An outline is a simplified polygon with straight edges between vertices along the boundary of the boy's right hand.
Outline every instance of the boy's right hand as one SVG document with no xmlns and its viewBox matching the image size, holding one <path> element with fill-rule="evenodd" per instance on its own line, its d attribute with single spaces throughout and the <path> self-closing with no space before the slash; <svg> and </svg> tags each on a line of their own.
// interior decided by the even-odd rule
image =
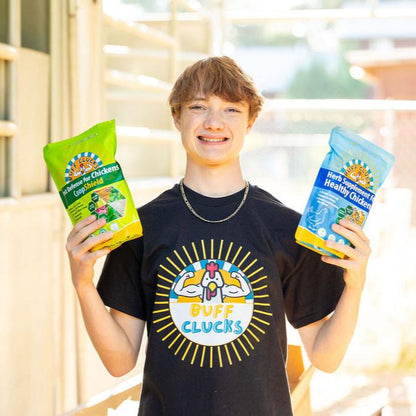
<svg viewBox="0 0 416 416">
<path fill-rule="evenodd" d="M 77 290 L 84 285 L 91 285 L 94 274 L 94 266 L 98 258 L 108 254 L 111 249 L 105 248 L 93 252 L 89 251 L 95 246 L 112 238 L 113 234 L 110 230 L 92 237 L 92 233 L 100 229 L 105 223 L 105 219 L 98 219 L 93 215 L 84 219 L 77 223 L 69 234 L 67 240 L 66 249 L 68 254 L 70 265 L 73 284 Z"/>
</svg>

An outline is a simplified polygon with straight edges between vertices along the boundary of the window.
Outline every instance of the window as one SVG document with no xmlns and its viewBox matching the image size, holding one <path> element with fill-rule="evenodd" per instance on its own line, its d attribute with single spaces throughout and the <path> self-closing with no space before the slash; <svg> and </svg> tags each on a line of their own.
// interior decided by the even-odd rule
<svg viewBox="0 0 416 416">
<path fill-rule="evenodd" d="M 48 186 L 47 174 L 42 155 L 42 146 L 48 142 L 49 122 L 49 0 L 0 0 L 0 197 L 10 196 L 15 197 L 22 195 L 45 192 Z M 14 137 L 18 133 L 18 142 Z"/>
</svg>

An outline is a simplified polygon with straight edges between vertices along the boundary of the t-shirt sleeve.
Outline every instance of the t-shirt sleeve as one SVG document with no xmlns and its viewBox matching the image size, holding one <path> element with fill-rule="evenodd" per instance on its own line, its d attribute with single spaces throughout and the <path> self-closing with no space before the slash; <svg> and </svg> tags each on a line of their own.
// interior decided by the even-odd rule
<svg viewBox="0 0 416 416">
<path fill-rule="evenodd" d="M 299 245 L 299 247 L 293 269 L 283 280 L 283 288 L 285 300 L 285 307 L 288 320 L 294 328 L 299 328 L 322 319 L 334 310 L 338 302 L 344 288 L 343 269 L 323 262 L 320 255 Z"/>
<path fill-rule="evenodd" d="M 146 310 L 145 299 L 141 279 L 141 270 L 143 247 L 143 237 L 126 242 L 114 250 L 108 255 L 104 264 L 102 272 L 97 285 L 97 289 L 104 303 L 109 307 L 141 319 L 146 320 Z"/>
</svg>

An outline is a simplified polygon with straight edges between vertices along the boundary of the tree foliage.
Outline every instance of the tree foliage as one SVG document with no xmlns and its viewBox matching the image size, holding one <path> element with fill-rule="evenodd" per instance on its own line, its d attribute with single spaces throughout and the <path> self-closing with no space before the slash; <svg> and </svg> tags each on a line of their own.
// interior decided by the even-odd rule
<svg viewBox="0 0 416 416">
<path fill-rule="evenodd" d="M 349 64 L 342 58 L 339 59 L 338 65 L 336 71 L 330 71 L 321 59 L 316 57 L 311 60 L 309 67 L 300 69 L 294 77 L 286 93 L 286 97 L 295 99 L 298 98 L 310 99 L 329 98 L 364 98 L 368 92 L 368 86 L 364 83 L 352 78 L 349 72 Z"/>
</svg>

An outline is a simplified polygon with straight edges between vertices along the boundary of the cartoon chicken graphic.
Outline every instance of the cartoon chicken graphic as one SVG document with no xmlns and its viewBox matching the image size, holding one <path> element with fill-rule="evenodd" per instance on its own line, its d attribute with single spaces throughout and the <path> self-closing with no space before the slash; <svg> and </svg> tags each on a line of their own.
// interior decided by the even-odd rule
<svg viewBox="0 0 416 416">
<path fill-rule="evenodd" d="M 238 271 L 233 272 L 229 275 L 238 281 L 240 285 L 226 284 L 219 268 L 218 264 L 214 261 L 210 261 L 206 264 L 205 271 L 199 284 L 191 284 L 184 286 L 187 280 L 194 277 L 194 272 L 190 271 L 186 272 L 176 283 L 173 288 L 173 290 L 178 296 L 193 297 L 199 296 L 202 300 L 203 303 L 222 303 L 225 297 L 242 297 L 246 296 L 251 292 L 251 288 L 246 281 L 242 272 Z"/>
</svg>

